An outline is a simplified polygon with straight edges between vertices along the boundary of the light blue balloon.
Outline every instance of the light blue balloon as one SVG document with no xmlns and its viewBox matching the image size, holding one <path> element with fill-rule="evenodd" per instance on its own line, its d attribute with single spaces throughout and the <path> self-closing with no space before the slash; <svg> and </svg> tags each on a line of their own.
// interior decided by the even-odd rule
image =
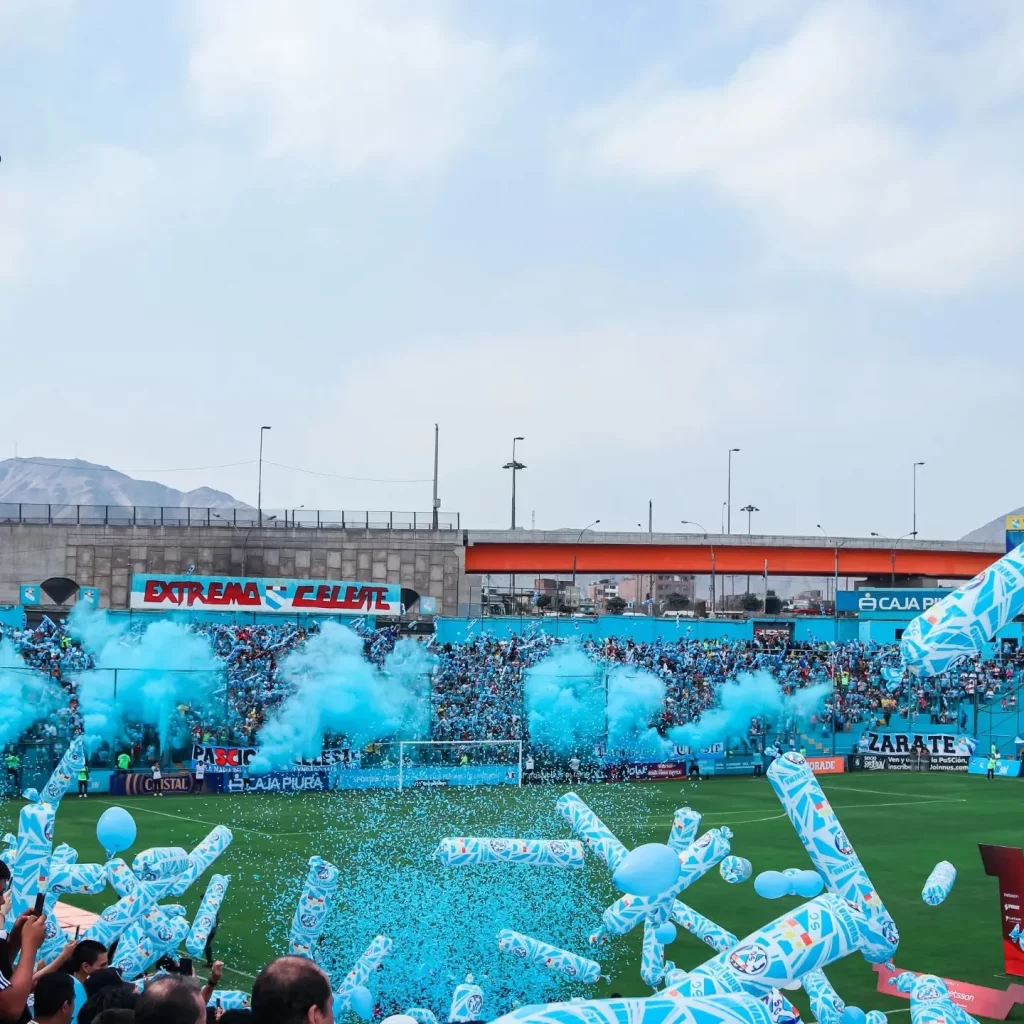
<svg viewBox="0 0 1024 1024">
<path fill-rule="evenodd" d="M 130 813 L 117 805 L 106 810 L 100 817 L 97 823 L 96 830 L 97 839 L 109 857 L 132 846 L 136 840 L 137 832 L 136 824 Z"/>
<path fill-rule="evenodd" d="M 363 1020 L 371 1020 L 374 1008 L 374 1000 L 372 995 L 368 988 L 360 985 L 353 988 L 350 994 L 350 1005 L 354 1012 Z"/>
<path fill-rule="evenodd" d="M 655 929 L 655 937 L 661 945 L 668 945 L 675 941 L 677 937 L 677 930 L 674 924 L 670 921 L 666 921 L 660 925 Z"/>
<path fill-rule="evenodd" d="M 622 891 L 631 895 L 654 897 L 669 889 L 678 880 L 681 870 L 679 855 L 665 844 L 646 844 L 638 847 L 628 853 L 614 873 L 612 882 Z"/>
<path fill-rule="evenodd" d="M 797 876 L 790 881 L 795 894 L 805 898 L 812 898 L 820 894 L 824 888 L 824 881 L 817 871 L 809 870 L 804 870 L 799 872 Z"/>
<path fill-rule="evenodd" d="M 754 888 L 758 895 L 766 899 L 778 899 L 788 894 L 790 881 L 779 871 L 765 871 L 756 876 L 754 880 Z"/>
<path fill-rule="evenodd" d="M 847 1006 L 841 1018 L 841 1024 L 865 1024 L 866 1019 L 866 1015 L 864 1011 L 858 1007 L 854 1006 Z"/>
</svg>

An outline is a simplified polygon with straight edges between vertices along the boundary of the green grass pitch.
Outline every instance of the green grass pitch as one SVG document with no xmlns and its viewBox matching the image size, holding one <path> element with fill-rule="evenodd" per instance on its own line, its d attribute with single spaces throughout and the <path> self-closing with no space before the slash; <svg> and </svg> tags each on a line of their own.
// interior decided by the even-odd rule
<svg viewBox="0 0 1024 1024">
<path fill-rule="evenodd" d="M 821 782 L 846 831 L 902 934 L 897 966 L 1002 988 L 1011 980 L 1002 976 L 997 882 L 983 873 L 977 843 L 1024 845 L 1023 786 L 1016 782 L 947 774 L 867 773 L 824 778 Z M 282 892 L 297 898 L 305 860 L 314 853 L 342 863 L 346 856 L 346 832 L 323 832 L 339 820 L 357 821 L 363 792 L 293 796 L 263 795 L 196 797 L 65 799 L 58 813 L 54 840 L 77 847 L 82 862 L 104 859 L 95 837 L 95 821 L 105 807 L 118 803 L 133 812 L 139 827 L 138 843 L 124 858 L 148 846 L 178 845 L 190 848 L 218 823 L 234 830 L 235 842 L 213 869 L 233 876 L 217 939 L 217 953 L 238 975 L 232 979 L 240 988 L 275 951 L 268 938 L 267 905 Z M 674 809 L 687 803 L 704 814 L 704 826 L 727 825 L 734 829 L 733 852 L 751 859 L 755 871 L 810 866 L 807 856 L 766 779 L 727 779 L 692 784 L 679 782 L 575 787 L 627 846 L 666 841 Z M 726 885 L 715 870 L 684 894 L 686 902 L 741 937 L 800 902 L 796 899 L 762 901 L 750 884 Z M 541 818 L 548 816 L 558 795 L 568 787 L 541 786 L 518 789 L 494 788 L 482 802 L 478 791 L 467 811 L 464 834 L 488 835 L 488 807 L 497 818 L 507 802 L 516 802 Z M 875 974 L 857 955 L 828 968 L 830 977 L 843 998 L 865 1009 L 908 1010 L 906 1001 L 875 994 Z M 639 976 L 641 928 L 621 941 L 631 945 L 630 969 L 618 971 L 611 984 L 592 987 L 593 994 L 650 995 Z M 423 801 L 465 802 L 459 789 L 376 793 L 373 800 L 386 800 L 396 823 Z M 940 907 L 926 907 L 919 893 L 933 865 L 941 859 L 950 860 L 960 872 L 951 896 Z M 682 930 L 665 955 L 685 970 L 708 958 L 708 949 Z M 69 901 L 96 912 L 111 901 L 109 889 L 100 897 L 72 897 Z M 0 808 L 4 828 L 15 831 L 18 805 L 10 801 Z M 205 887 L 200 881 L 183 900 L 192 915 Z M 617 897 L 602 867 L 594 882 L 607 888 L 608 902 Z M 642 804 L 630 790 L 643 787 Z M 802 992 L 793 1000 L 806 1012 Z"/>
</svg>

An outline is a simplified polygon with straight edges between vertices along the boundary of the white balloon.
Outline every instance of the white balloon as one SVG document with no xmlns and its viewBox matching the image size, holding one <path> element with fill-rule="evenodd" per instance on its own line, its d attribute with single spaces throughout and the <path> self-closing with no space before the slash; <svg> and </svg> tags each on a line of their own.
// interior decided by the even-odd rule
<svg viewBox="0 0 1024 1024">
<path fill-rule="evenodd" d="M 382 1024 L 417 1024 L 417 1022 L 414 1018 L 404 1014 L 396 1014 L 383 1019 Z"/>
</svg>

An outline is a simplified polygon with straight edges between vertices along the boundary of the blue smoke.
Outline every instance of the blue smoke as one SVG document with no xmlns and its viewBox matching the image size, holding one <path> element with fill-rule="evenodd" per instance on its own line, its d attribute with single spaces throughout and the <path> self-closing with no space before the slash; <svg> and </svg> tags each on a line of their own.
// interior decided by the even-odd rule
<svg viewBox="0 0 1024 1024">
<path fill-rule="evenodd" d="M 671 751 L 671 743 L 664 739 L 651 724 L 661 712 L 665 704 L 666 687 L 662 678 L 642 668 L 630 666 L 617 666 L 609 673 L 607 710 L 608 728 L 608 750 L 623 751 L 638 755 L 663 757 Z"/>
<path fill-rule="evenodd" d="M 0 644 L 0 747 L 15 741 L 35 722 L 49 716 L 63 703 L 63 696 L 59 687 L 47 676 L 29 667 L 18 653 L 10 640 L 4 639 Z"/>
<path fill-rule="evenodd" d="M 225 715 L 222 669 L 208 640 L 189 631 L 184 625 L 164 620 L 155 622 L 140 633 L 131 631 L 127 625 L 120 625 L 101 611 L 78 611 L 77 605 L 70 624 L 71 631 L 94 656 L 95 667 L 77 675 L 80 711 L 83 718 L 87 749 L 93 750 L 103 742 L 113 744 L 124 735 L 125 721 L 155 727 L 163 749 L 173 740 L 182 743 L 185 737 L 184 711 L 190 708 L 202 717 Z"/>
<path fill-rule="evenodd" d="M 551 748 L 559 754 L 588 750 L 605 734 L 605 687 L 602 668 L 573 645 L 558 649 L 550 656 L 528 670 L 525 675 L 524 692 L 531 741 Z"/>
<path fill-rule="evenodd" d="M 786 695 L 777 681 L 764 670 L 751 673 L 743 673 L 720 687 L 717 692 L 719 705 L 703 713 L 698 721 L 673 728 L 669 732 L 672 741 L 679 745 L 699 748 L 713 742 L 747 736 L 752 718 L 759 717 L 779 728 L 791 731 L 804 725 L 821 705 L 822 700 L 831 690 L 831 682 L 797 690 L 791 695 Z"/>
<path fill-rule="evenodd" d="M 259 733 L 260 754 L 251 761 L 250 767 L 258 773 L 289 766 L 297 759 L 319 756 L 325 733 L 343 734 L 355 748 L 401 733 L 403 738 L 421 733 L 428 723 L 429 674 L 434 660 L 412 640 L 400 641 L 386 659 L 383 672 L 363 658 L 363 640 L 349 628 L 328 621 L 318 634 L 288 655 L 281 665 L 280 678 L 292 691 Z"/>
<path fill-rule="evenodd" d="M 527 671 L 525 678 L 525 698 L 532 742 L 548 746 L 560 754 L 589 751 L 607 735 L 608 749 L 638 755 L 662 756 L 672 747 L 651 725 L 664 707 L 666 691 L 664 680 L 640 666 L 620 665 L 607 670 L 574 646 L 559 649 Z"/>
</svg>

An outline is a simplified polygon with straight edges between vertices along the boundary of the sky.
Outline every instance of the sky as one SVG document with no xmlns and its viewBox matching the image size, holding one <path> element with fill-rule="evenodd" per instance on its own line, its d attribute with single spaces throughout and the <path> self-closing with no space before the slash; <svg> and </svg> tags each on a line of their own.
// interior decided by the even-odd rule
<svg viewBox="0 0 1024 1024">
<path fill-rule="evenodd" d="M 901 535 L 912 528 L 912 463 L 917 462 L 920 536 L 954 538 L 1024 502 L 1015 474 L 1019 451 L 1020 295 L 1024 241 L 1024 5 L 1017 0 L 633 0 L 628 4 L 582 0 L 151 0 L 2 0 L 0 13 L 0 456 L 80 457 L 185 489 L 211 485 L 255 504 L 259 428 L 266 423 L 263 507 L 429 510 L 434 422 L 439 423 L 441 507 L 478 529 L 509 525 L 511 439 L 517 435 L 519 525 L 636 530 L 653 500 L 655 530 L 675 530 L 684 518 L 719 529 L 732 447 L 733 530 L 747 529 L 739 507 L 754 503 L 753 532 Z"/>
</svg>

